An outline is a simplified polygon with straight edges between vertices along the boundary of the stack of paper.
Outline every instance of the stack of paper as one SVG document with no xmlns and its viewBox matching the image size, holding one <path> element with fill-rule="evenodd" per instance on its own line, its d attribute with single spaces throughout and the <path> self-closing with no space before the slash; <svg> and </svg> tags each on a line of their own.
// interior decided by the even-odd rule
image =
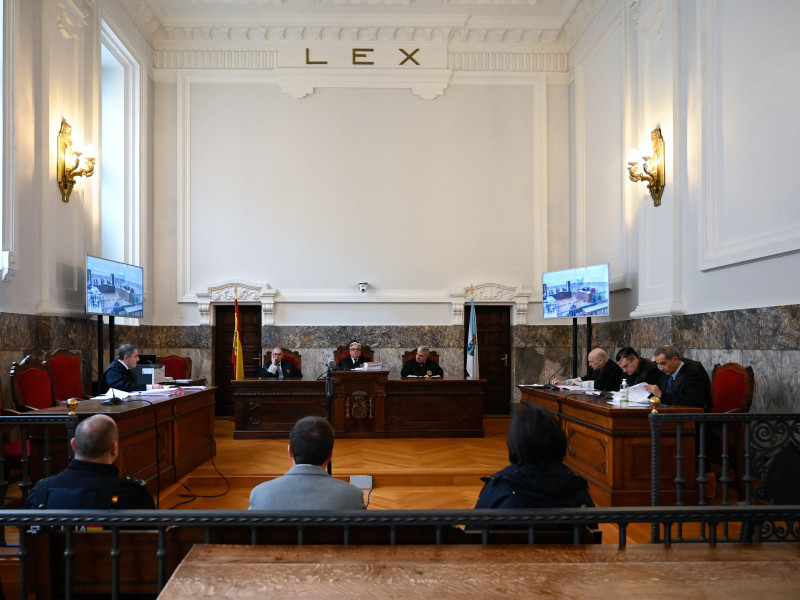
<svg viewBox="0 0 800 600">
<path fill-rule="evenodd" d="M 367 362 L 363 364 L 364 370 L 367 371 L 378 371 L 382 369 L 382 362 L 378 361 L 374 361 L 376 362 Z"/>
</svg>

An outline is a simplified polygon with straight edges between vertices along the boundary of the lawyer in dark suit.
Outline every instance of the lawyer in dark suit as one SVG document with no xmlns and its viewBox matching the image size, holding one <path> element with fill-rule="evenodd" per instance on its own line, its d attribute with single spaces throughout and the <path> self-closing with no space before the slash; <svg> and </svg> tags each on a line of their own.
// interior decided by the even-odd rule
<svg viewBox="0 0 800 600">
<path fill-rule="evenodd" d="M 342 358 L 337 365 L 339 370 L 352 370 L 356 368 L 361 367 L 368 361 L 361 356 L 362 349 L 361 348 L 361 344 L 357 342 L 352 342 L 349 346 L 349 356 Z"/>
<path fill-rule="evenodd" d="M 131 369 L 135 368 L 139 360 L 138 346 L 131 344 L 122 344 L 117 351 L 117 359 L 106 368 L 103 373 L 102 382 L 104 385 L 103 393 L 110 388 L 121 390 L 127 392 L 145 391 L 147 388 L 146 384 L 139 384 L 134 374 Z M 152 388 L 157 389 L 163 387 L 159 384 L 154 384 Z"/>
<path fill-rule="evenodd" d="M 687 358 L 681 358 L 676 348 L 670 345 L 664 345 L 657 348 L 654 353 L 654 361 L 662 374 L 658 385 L 647 385 L 646 389 L 652 394 L 660 398 L 662 404 L 667 405 L 692 406 L 701 408 L 706 412 L 710 412 L 713 405 L 711 395 L 711 384 L 707 373 L 701 363 Z"/>
<path fill-rule="evenodd" d="M 276 378 L 280 379 L 289 378 L 302 378 L 302 373 L 300 368 L 291 362 L 283 359 L 283 353 L 281 348 L 277 347 L 271 351 L 271 362 L 261 368 L 261 378 Z"/>
<path fill-rule="evenodd" d="M 407 377 L 411 376 L 418 377 L 432 377 L 437 376 L 441 377 L 444 375 L 443 370 L 438 363 L 428 358 L 431 350 L 425 346 L 419 346 L 416 351 L 416 356 L 404 364 L 401 371 L 401 377 Z"/>
<path fill-rule="evenodd" d="M 616 361 L 625 374 L 625 378 L 629 386 L 633 386 L 642 383 L 653 384 L 657 385 L 660 381 L 662 375 L 658 368 L 649 360 L 639 356 L 635 349 L 628 347 L 620 349 L 616 356 Z"/>
<path fill-rule="evenodd" d="M 588 354 L 589 371 L 581 378 L 558 381 L 552 381 L 554 385 L 576 384 L 582 381 L 594 380 L 594 389 L 597 391 L 619 391 L 623 375 L 621 368 L 613 361 L 609 359 L 607 352 L 601 348 L 595 348 Z"/>
</svg>

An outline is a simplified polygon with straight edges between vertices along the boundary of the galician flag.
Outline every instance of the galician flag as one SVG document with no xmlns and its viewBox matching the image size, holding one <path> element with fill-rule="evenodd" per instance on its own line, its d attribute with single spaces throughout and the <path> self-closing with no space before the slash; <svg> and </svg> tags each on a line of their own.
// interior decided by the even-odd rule
<svg viewBox="0 0 800 600">
<path fill-rule="evenodd" d="M 241 340 L 241 335 L 240 316 L 238 302 L 238 289 L 235 289 L 235 328 L 233 337 L 232 354 L 232 362 L 234 366 L 234 380 L 240 380 L 244 379 L 244 367 L 243 352 Z"/>
<path fill-rule="evenodd" d="M 474 287 L 471 285 L 471 307 L 468 336 L 466 358 L 466 368 L 469 378 L 474 379 L 479 379 L 478 341 L 477 335 L 476 322 L 474 299 Z"/>
</svg>

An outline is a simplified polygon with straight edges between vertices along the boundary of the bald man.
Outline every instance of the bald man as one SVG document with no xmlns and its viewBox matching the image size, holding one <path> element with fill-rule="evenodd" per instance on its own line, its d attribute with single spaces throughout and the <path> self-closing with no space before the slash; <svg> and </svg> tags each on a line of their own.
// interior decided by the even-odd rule
<svg viewBox="0 0 800 600">
<path fill-rule="evenodd" d="M 594 389 L 597 391 L 618 391 L 620 387 L 623 376 L 622 370 L 614 361 L 610 360 L 606 351 L 601 348 L 595 348 L 589 353 L 588 358 L 589 368 L 586 375 L 579 378 L 564 380 L 554 380 L 552 383 L 556 385 L 574 384 L 590 380 L 594 381 Z"/>
<path fill-rule="evenodd" d="M 143 480 L 120 476 L 115 463 L 118 453 L 118 431 L 115 421 L 106 415 L 95 415 L 80 422 L 77 426 L 75 436 L 71 441 L 74 457 L 65 470 L 55 475 L 37 482 L 24 504 L 24 508 L 75 509 L 155 509 L 154 502 Z"/>
</svg>

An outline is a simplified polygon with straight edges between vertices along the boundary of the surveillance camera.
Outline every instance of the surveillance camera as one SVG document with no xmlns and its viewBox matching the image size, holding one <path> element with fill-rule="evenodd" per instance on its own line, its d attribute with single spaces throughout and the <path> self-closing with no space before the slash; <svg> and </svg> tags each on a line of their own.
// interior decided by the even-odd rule
<svg viewBox="0 0 800 600">
<path fill-rule="evenodd" d="M 359 289 L 361 293 L 365 293 L 367 291 L 368 283 L 366 282 L 359 282 L 358 285 Z"/>
</svg>

